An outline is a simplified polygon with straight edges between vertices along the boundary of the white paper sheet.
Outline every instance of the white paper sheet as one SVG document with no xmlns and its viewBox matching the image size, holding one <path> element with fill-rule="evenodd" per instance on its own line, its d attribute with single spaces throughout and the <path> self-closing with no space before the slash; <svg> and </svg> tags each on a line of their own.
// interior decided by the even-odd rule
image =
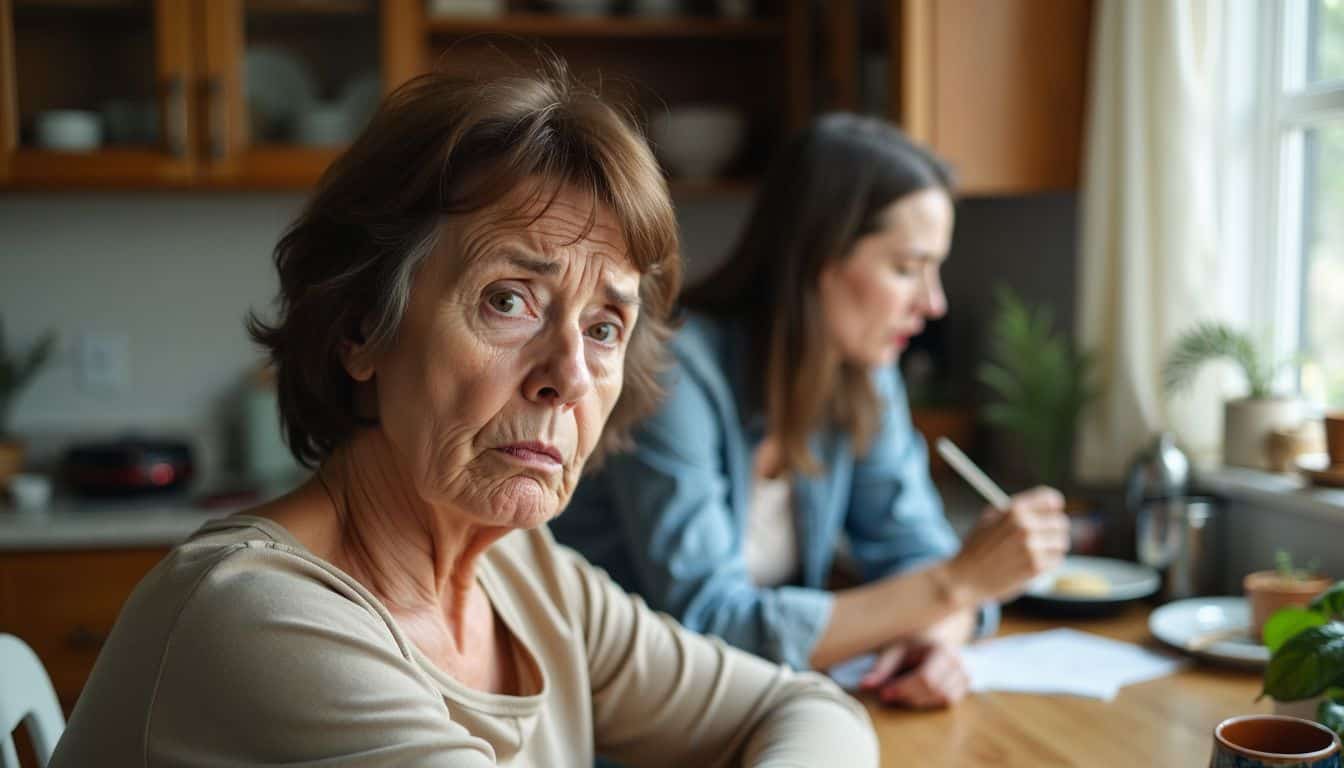
<svg viewBox="0 0 1344 768">
<path fill-rule="evenodd" d="M 966 648 L 963 652 L 973 691 L 1005 691 L 1046 694 L 1061 694 L 1108 700 L 1114 699 L 1121 687 L 1174 673 L 1187 664 L 1188 659 L 1157 652 L 1136 645 L 1066 628 L 1016 635 L 987 640 Z M 848 690 L 855 690 L 864 673 L 872 666 L 874 656 L 868 655 L 846 661 L 828 670 L 834 680 Z"/>
</svg>

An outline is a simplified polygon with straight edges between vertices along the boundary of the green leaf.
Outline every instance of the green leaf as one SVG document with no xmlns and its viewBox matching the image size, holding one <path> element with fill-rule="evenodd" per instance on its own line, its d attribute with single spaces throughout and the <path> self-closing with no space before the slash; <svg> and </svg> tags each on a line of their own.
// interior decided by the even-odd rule
<svg viewBox="0 0 1344 768">
<path fill-rule="evenodd" d="M 1310 608 L 1331 619 L 1344 618 L 1344 580 L 1337 583 L 1311 601 Z"/>
<path fill-rule="evenodd" d="M 1333 698 L 1327 698 L 1318 705 L 1317 720 L 1322 724 L 1344 737 L 1344 702 Z"/>
<path fill-rule="evenodd" d="M 1344 683 L 1344 623 L 1334 622 L 1306 629 L 1288 639 L 1272 656 L 1265 671 L 1263 693 L 1281 701 L 1291 701 L 1311 698 L 1318 695 L 1331 686 Z"/>
<path fill-rule="evenodd" d="M 1297 606 L 1290 606 L 1277 611 L 1265 624 L 1263 630 L 1263 642 L 1273 652 L 1277 651 L 1287 640 L 1304 630 L 1326 624 L 1328 619 L 1319 612 Z"/>
</svg>

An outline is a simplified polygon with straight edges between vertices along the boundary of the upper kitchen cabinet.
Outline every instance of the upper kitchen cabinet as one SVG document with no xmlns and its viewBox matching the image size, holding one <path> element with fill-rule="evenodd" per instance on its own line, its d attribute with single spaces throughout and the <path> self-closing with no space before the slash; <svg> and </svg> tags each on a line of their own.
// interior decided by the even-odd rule
<svg viewBox="0 0 1344 768">
<path fill-rule="evenodd" d="M 1092 6 L 1091 0 L 833 0 L 827 3 L 828 25 L 827 97 L 830 106 L 885 115 L 953 164 L 962 192 L 974 195 L 1025 194 L 1076 188 L 1080 166 Z"/>
<path fill-rule="evenodd" d="M 430 12 L 426 22 L 430 56 L 438 69 L 469 74 L 538 66 L 538 51 L 556 53 L 581 81 L 597 86 L 604 97 L 629 109 L 641 121 L 678 197 L 747 193 L 763 172 L 772 152 L 790 131 L 801 126 L 813 111 L 814 5 L 808 0 L 761 0 L 754 2 L 711 0 L 547 0 L 540 2 L 516 1 L 502 4 L 505 14 L 483 18 Z M 431 3 L 429 7 L 446 8 L 454 3 Z"/>
<path fill-rule="evenodd" d="M 419 66 L 387 40 L 413 40 L 419 31 L 402 28 L 415 0 L 0 0 L 0 58 L 4 61 L 0 110 L 0 175 L 8 187 L 97 188 L 230 187 L 247 188 L 300 188 L 309 187 L 370 116 L 387 85 L 411 77 Z"/>
<path fill-rule="evenodd" d="M 179 0 L 103 1 L 0 0 L 0 150 L 0 177 L 10 184 L 44 186 L 173 185 L 188 182 L 196 166 L 192 101 L 196 73 L 192 52 L 192 7 Z"/>
</svg>

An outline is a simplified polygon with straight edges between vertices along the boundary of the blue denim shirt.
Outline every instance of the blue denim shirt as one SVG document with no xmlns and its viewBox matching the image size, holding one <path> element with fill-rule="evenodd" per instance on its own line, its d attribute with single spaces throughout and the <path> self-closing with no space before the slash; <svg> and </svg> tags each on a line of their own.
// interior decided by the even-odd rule
<svg viewBox="0 0 1344 768">
<path fill-rule="evenodd" d="M 744 554 L 754 452 L 763 435 L 764 419 L 750 416 L 745 394 L 746 334 L 737 324 L 693 314 L 671 343 L 676 363 L 663 379 L 669 395 L 658 411 L 635 430 L 636 448 L 614 456 L 580 483 L 568 508 L 551 525 L 556 537 L 604 569 L 627 590 L 641 594 L 654 609 L 668 612 L 692 630 L 720 636 L 734 646 L 803 670 L 830 617 L 834 597 L 824 588 L 842 531 L 866 582 L 953 554 L 960 544 L 942 512 L 941 501 L 931 483 L 924 440 L 912 426 L 902 382 L 892 367 L 875 373 L 875 385 L 883 406 L 881 425 L 866 456 L 856 457 L 845 434 L 833 430 L 813 436 L 813 450 L 823 467 L 821 474 L 793 478 L 792 503 L 797 525 L 801 571 L 797 585 L 758 588 L 748 575 Z M 982 606 L 978 629 L 988 635 L 997 625 L 997 606 Z"/>
</svg>

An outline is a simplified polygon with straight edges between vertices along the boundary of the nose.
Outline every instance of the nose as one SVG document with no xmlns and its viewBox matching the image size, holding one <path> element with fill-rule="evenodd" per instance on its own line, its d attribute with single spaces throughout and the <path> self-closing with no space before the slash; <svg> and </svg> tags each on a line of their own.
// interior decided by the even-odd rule
<svg viewBox="0 0 1344 768">
<path fill-rule="evenodd" d="M 928 319 L 938 319 L 944 317 L 947 311 L 947 301 L 941 284 L 941 280 L 937 272 L 933 271 L 924 282 L 921 301 L 924 314 Z"/>
<path fill-rule="evenodd" d="M 549 346 L 529 373 L 524 383 L 524 396 L 532 402 L 565 410 L 571 410 L 578 401 L 592 389 L 593 385 L 591 374 L 587 365 L 581 332 L 577 328 L 557 332 L 544 342 Z"/>
</svg>

